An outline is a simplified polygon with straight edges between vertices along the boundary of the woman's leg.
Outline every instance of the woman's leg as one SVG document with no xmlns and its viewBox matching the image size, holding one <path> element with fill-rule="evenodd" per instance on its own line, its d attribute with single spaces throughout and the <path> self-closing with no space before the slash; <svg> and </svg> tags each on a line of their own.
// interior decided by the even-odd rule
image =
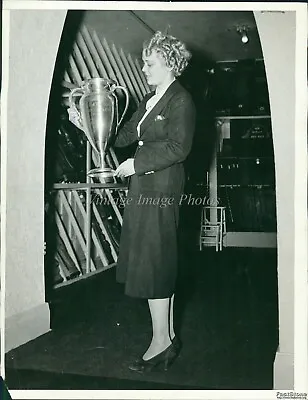
<svg viewBox="0 0 308 400">
<path fill-rule="evenodd" d="M 174 294 L 173 294 L 170 300 L 169 318 L 169 335 L 171 340 L 173 340 L 175 336 L 174 325 Z"/>
<path fill-rule="evenodd" d="M 149 306 L 152 322 L 153 334 L 151 344 L 146 352 L 143 357 L 144 360 L 148 360 L 166 349 L 171 343 L 169 335 L 169 314 L 170 298 L 165 298 L 163 299 L 148 299 Z"/>
</svg>

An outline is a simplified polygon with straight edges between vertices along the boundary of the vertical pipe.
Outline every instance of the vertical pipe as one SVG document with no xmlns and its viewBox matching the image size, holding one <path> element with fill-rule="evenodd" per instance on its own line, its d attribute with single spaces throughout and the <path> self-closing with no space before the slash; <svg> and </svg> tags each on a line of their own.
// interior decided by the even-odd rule
<svg viewBox="0 0 308 400">
<path fill-rule="evenodd" d="M 93 212 L 102 231 L 104 235 L 108 240 L 110 245 L 111 251 L 114 261 L 118 260 L 117 259 L 117 254 L 114 247 L 111 237 L 108 232 L 108 231 L 105 227 L 102 219 L 99 212 L 97 206 L 96 208 L 96 204 L 93 203 Z M 100 189 L 98 189 L 94 191 L 98 194 L 100 194 Z"/>
<path fill-rule="evenodd" d="M 68 252 L 74 263 L 77 269 L 83 274 L 83 270 L 79 263 L 78 259 L 75 253 L 75 250 L 72 244 L 70 239 L 71 239 L 66 232 L 64 224 L 59 214 L 59 212 L 56 208 L 55 215 L 55 219 L 58 230 L 61 237 L 66 247 Z"/>
<path fill-rule="evenodd" d="M 91 228 L 91 232 L 94 245 L 93 249 L 97 250 L 97 254 L 98 254 L 101 260 L 103 265 L 106 266 L 108 265 L 108 260 L 105 254 L 102 246 L 100 242 L 99 243 L 99 238 L 92 226 Z M 75 192 L 74 190 L 74 196 L 76 203 L 76 204 L 79 208 L 81 215 L 84 220 L 86 217 L 86 210 L 79 197 L 76 190 Z M 97 214 L 97 209 L 95 204 L 96 203 L 92 202 L 93 210 L 94 211 L 94 215 L 100 218 L 101 221 L 101 219 L 98 213 Z M 93 217 L 91 214 L 91 221 Z M 100 221 L 98 221 L 99 223 L 100 225 Z M 92 257 L 94 256 L 92 253 Z M 92 201 L 92 196 L 91 199 Z"/>
<path fill-rule="evenodd" d="M 134 63 L 130 63 L 128 59 L 129 54 L 127 56 L 121 48 L 119 54 L 122 61 L 126 67 L 126 69 L 129 71 L 130 77 L 131 75 L 134 82 L 134 84 L 138 90 L 140 100 L 142 100 L 144 96 L 144 90 L 142 82 L 136 70 Z"/>
<path fill-rule="evenodd" d="M 86 273 L 89 273 L 91 269 L 91 240 L 92 242 L 91 233 L 91 223 L 92 225 L 91 216 L 91 189 L 89 186 L 86 190 L 86 210 L 85 227 L 86 249 Z M 88 79 L 92 77 L 89 72 L 85 62 L 79 49 L 76 43 L 74 47 L 75 51 L 76 65 L 80 64 L 79 65 L 83 73 L 83 77 Z M 92 150 L 89 141 L 87 141 L 86 148 L 86 173 L 91 169 L 91 156 Z M 86 175 L 86 182 L 91 184 L 91 179 Z"/>
<path fill-rule="evenodd" d="M 89 33 L 88 29 L 83 25 L 81 29 L 84 41 L 86 44 L 95 62 L 96 67 L 98 72 L 101 77 L 109 78 L 108 74 L 102 61 L 95 46 L 93 42 L 93 40 Z"/>
<path fill-rule="evenodd" d="M 75 202 L 73 202 L 72 196 L 72 192 L 73 191 L 69 190 L 67 195 L 68 201 L 75 213 Z M 69 237 L 73 239 L 72 236 L 72 226 L 70 220 L 68 220 L 68 231 Z"/>
<path fill-rule="evenodd" d="M 214 151 L 210 167 L 209 176 L 209 191 L 210 201 L 211 205 L 217 205 L 218 199 L 218 193 L 217 186 L 218 188 L 217 177 L 217 155 L 219 143 L 219 139 L 221 134 L 221 130 L 219 126 L 216 131 L 216 135 Z M 213 209 L 210 209 L 210 222 L 213 223 L 217 223 L 217 210 Z"/>
<path fill-rule="evenodd" d="M 73 53 L 76 64 L 79 68 L 81 72 L 81 75 L 83 79 L 90 79 L 91 77 L 88 68 L 86 64 L 83 56 L 76 42 L 75 42 L 73 46 Z"/>
<path fill-rule="evenodd" d="M 64 74 L 64 80 L 68 82 L 71 82 L 71 79 L 68 73 L 68 71 L 65 71 Z"/>
<path fill-rule="evenodd" d="M 137 80 L 142 93 L 143 97 L 149 92 L 145 86 L 140 75 L 138 70 L 137 70 L 136 66 L 133 61 L 130 54 L 127 57 L 127 61 L 129 64 L 135 76 L 136 80 Z"/>
<path fill-rule="evenodd" d="M 80 226 L 77 218 L 70 206 L 67 200 L 67 198 L 64 190 L 60 190 L 59 193 L 61 198 L 63 202 L 64 207 L 67 214 L 68 218 L 70 218 L 76 234 L 85 255 L 86 251 L 86 244 L 85 235 Z M 91 268 L 92 266 L 94 271 L 95 266 L 92 260 L 91 259 Z"/>
<path fill-rule="evenodd" d="M 95 64 L 86 44 L 80 32 L 79 32 L 77 36 L 77 43 L 80 50 L 80 52 L 83 56 L 86 64 L 88 67 L 89 74 L 93 77 L 99 77 L 99 74 Z"/>
<path fill-rule="evenodd" d="M 86 273 L 88 274 L 91 269 L 91 188 L 86 188 L 86 217 L 84 222 L 85 226 L 86 250 L 85 254 L 86 258 Z M 79 62 L 79 66 L 85 77 L 87 78 L 91 77 L 89 73 L 77 46 L 76 44 L 74 47 L 76 51 L 75 56 Z M 87 141 L 86 150 L 86 172 L 88 172 L 91 167 L 91 147 L 89 141 Z M 79 82 L 81 82 L 82 78 L 79 73 L 77 65 L 73 56 L 70 64 L 73 68 L 74 74 Z M 86 180 L 88 184 L 91 182 L 90 178 L 87 176 Z"/>
<path fill-rule="evenodd" d="M 125 81 L 120 71 L 113 55 L 111 51 L 108 43 L 106 39 L 104 37 L 102 41 L 103 42 L 100 42 L 105 51 L 106 56 L 108 59 L 113 68 L 119 80 L 119 83 L 123 85 L 125 84 Z"/>
<path fill-rule="evenodd" d="M 91 188 L 87 186 L 86 193 L 86 217 L 85 221 L 86 233 L 86 273 L 90 273 L 91 261 Z M 86 171 L 88 172 L 91 168 L 91 147 L 89 141 L 87 141 L 86 158 Z M 86 181 L 87 183 L 91 183 L 91 178 L 87 176 Z"/>
<path fill-rule="evenodd" d="M 109 77 L 114 80 L 118 82 L 117 76 L 116 75 L 111 64 L 110 63 L 105 51 L 105 50 L 100 41 L 95 31 L 93 33 L 93 42 L 102 61 L 103 61 Z"/>
<path fill-rule="evenodd" d="M 71 55 L 69 58 L 69 62 L 72 74 L 74 79 L 72 80 L 75 82 L 79 85 L 81 84 L 82 80 L 82 78 L 79 71 L 75 61 L 73 57 Z"/>
<path fill-rule="evenodd" d="M 119 78 L 119 83 L 122 85 L 127 85 L 132 95 L 137 103 L 138 103 L 138 97 L 133 86 L 132 86 L 130 81 L 125 82 L 125 79 L 124 79 L 120 69 L 110 48 L 109 47 L 108 43 L 104 37 L 103 44 L 105 50 L 110 62 L 113 66 L 116 73 Z"/>
<path fill-rule="evenodd" d="M 134 89 L 139 101 L 141 101 L 143 97 L 142 93 L 139 87 L 132 70 L 129 65 L 127 61 L 127 59 L 122 49 L 118 52 L 115 46 L 116 45 L 112 45 L 112 50 L 119 67 L 122 71 L 123 72 L 123 76 L 126 77 L 127 81 L 129 81 Z"/>
</svg>

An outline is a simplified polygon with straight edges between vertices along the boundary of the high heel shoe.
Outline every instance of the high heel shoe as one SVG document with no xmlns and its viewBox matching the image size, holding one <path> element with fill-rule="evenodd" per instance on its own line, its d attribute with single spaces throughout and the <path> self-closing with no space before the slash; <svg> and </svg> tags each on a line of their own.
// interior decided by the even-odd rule
<svg viewBox="0 0 308 400">
<path fill-rule="evenodd" d="M 150 371 L 154 368 L 162 365 L 164 370 L 167 371 L 168 369 L 173 363 L 177 357 L 179 352 L 173 342 L 165 350 L 153 357 L 148 360 L 145 360 L 141 357 L 133 362 L 133 363 L 129 365 L 129 369 L 133 371 L 141 373 L 145 372 Z"/>
</svg>

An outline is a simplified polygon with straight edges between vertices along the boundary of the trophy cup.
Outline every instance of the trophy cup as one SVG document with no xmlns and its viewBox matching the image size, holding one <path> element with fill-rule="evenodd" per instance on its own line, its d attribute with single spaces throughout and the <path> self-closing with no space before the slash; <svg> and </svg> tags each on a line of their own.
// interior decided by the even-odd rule
<svg viewBox="0 0 308 400">
<path fill-rule="evenodd" d="M 73 89 L 69 96 L 69 102 L 70 106 L 78 115 L 80 124 L 89 142 L 98 155 L 99 159 L 99 167 L 89 170 L 87 175 L 91 177 L 113 178 L 115 172 L 109 166 L 105 160 L 105 156 L 112 138 L 117 134 L 117 130 L 123 119 L 128 107 L 129 99 L 129 95 L 126 88 L 118 85 L 115 81 L 109 79 L 99 78 L 93 78 L 82 82 L 81 87 Z M 125 93 L 126 103 L 121 117 L 119 120 L 118 100 L 114 90 L 121 89 Z M 79 96 L 79 103 L 75 102 Z"/>
</svg>

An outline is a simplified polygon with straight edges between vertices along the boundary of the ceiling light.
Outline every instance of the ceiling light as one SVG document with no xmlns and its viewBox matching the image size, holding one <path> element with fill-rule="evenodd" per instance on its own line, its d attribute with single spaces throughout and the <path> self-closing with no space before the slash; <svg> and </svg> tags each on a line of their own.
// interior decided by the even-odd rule
<svg viewBox="0 0 308 400">
<path fill-rule="evenodd" d="M 244 44 L 248 42 L 249 40 L 249 39 L 246 33 L 244 32 L 242 32 L 242 36 L 241 39 Z"/>
<path fill-rule="evenodd" d="M 240 34 L 242 43 L 246 44 L 247 42 L 248 44 L 249 38 L 247 34 L 247 27 L 237 27 L 237 32 Z"/>
</svg>

